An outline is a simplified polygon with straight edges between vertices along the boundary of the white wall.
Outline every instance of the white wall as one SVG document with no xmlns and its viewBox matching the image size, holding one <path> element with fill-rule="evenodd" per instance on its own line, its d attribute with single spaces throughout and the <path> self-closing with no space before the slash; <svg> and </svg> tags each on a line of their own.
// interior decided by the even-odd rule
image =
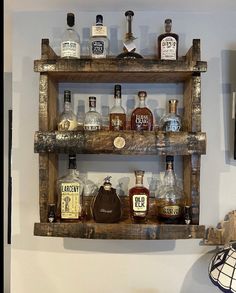
<svg viewBox="0 0 236 293">
<path fill-rule="evenodd" d="M 39 74 L 33 72 L 33 59 L 40 59 L 40 46 L 42 38 L 48 38 L 57 53 L 61 33 L 64 27 L 66 12 L 21 12 L 13 14 L 13 110 L 14 114 L 13 127 L 13 226 L 11 270 L 11 293 L 47 293 L 52 292 L 111 293 L 197 293 L 201 292 L 212 293 L 217 291 L 208 278 L 208 264 L 216 248 L 203 246 L 199 240 L 157 241 L 134 241 L 90 240 L 35 237 L 33 233 L 33 224 L 39 221 L 38 190 L 38 155 L 33 153 L 33 141 L 34 133 L 38 128 L 38 112 Z M 180 35 L 180 55 L 184 55 L 191 45 L 193 38 L 201 38 L 202 60 L 208 61 L 208 71 L 202 75 L 202 130 L 207 133 L 207 156 L 202 156 L 201 177 L 201 205 L 200 224 L 215 226 L 230 210 L 235 209 L 236 191 L 235 181 L 236 163 L 232 158 L 233 146 L 233 122 L 230 117 L 231 109 L 231 91 L 236 85 L 236 41 L 235 12 L 218 14 L 202 13 L 161 13 L 157 11 L 135 12 L 134 25 L 134 32 L 138 39 L 136 43 L 140 54 L 155 54 L 156 38 L 162 31 L 164 18 L 169 17 L 173 18 L 173 30 Z M 88 177 L 99 182 L 108 172 L 112 174 L 114 186 L 120 177 L 129 177 L 129 188 L 134 182 L 133 168 L 142 167 L 147 171 L 145 185 L 149 177 L 163 169 L 163 161 L 152 157 L 130 158 L 121 158 L 121 163 L 117 158 L 106 156 L 78 156 L 79 168 L 82 172 L 90 172 Z M 181 99 L 181 86 L 123 84 L 124 98 L 133 100 L 140 89 L 147 90 L 149 97 L 148 104 L 158 110 L 164 108 L 166 100 L 172 96 L 177 96 Z M 60 99 L 65 87 L 71 87 L 75 101 L 75 108 L 79 100 L 87 101 L 88 95 L 93 94 L 102 99 L 104 105 L 112 104 L 113 84 L 93 84 L 90 89 L 86 84 L 62 85 L 60 87 Z M 117 55 L 122 49 L 121 40 L 125 32 L 126 26 L 123 12 L 105 12 L 103 21 L 109 28 L 109 36 L 112 42 L 112 52 Z M 95 13 L 76 12 L 79 34 L 83 42 L 95 18 Z M 61 174 L 66 169 L 65 156 L 61 156 Z"/>
</svg>

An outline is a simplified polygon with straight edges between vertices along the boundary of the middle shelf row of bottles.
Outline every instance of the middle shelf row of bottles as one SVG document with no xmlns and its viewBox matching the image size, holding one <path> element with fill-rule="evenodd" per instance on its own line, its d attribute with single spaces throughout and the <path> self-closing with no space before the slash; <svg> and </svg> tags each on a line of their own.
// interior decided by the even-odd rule
<svg viewBox="0 0 236 293">
<path fill-rule="evenodd" d="M 178 131 L 182 130 L 182 125 L 181 116 L 177 112 L 178 99 L 174 98 L 170 99 L 168 103 L 170 108 L 163 115 L 158 123 L 156 122 L 152 111 L 146 104 L 147 92 L 143 90 L 138 92 L 138 96 L 139 102 L 138 106 L 133 109 L 129 118 L 122 104 L 121 85 L 117 84 L 114 87 L 114 105 L 109 110 L 109 125 L 104 125 L 102 116 L 97 110 L 96 106 L 97 98 L 94 96 L 89 96 L 89 111 L 86 112 L 82 120 L 74 112 L 71 106 L 71 90 L 64 90 L 64 109 L 58 119 L 57 127 L 59 131 L 84 130 L 88 131 L 109 130 L 117 131 L 122 130 L 150 131 L 154 130 L 173 131 Z"/>
<path fill-rule="evenodd" d="M 136 184 L 128 189 L 127 196 L 122 194 L 118 189 L 113 187 L 111 183 L 111 176 L 106 176 L 103 183 L 98 185 L 93 181 L 83 177 L 77 169 L 75 154 L 70 154 L 67 175 L 60 176 L 57 180 L 57 187 L 54 202 L 49 200 L 48 222 L 72 222 L 93 220 L 99 223 L 115 223 L 123 220 L 128 217 L 134 223 L 147 223 L 151 220 L 159 223 L 170 224 L 191 224 L 191 203 L 187 195 L 183 192 L 182 182 L 174 170 L 174 156 L 166 156 L 165 161 L 165 170 L 159 180 L 154 183 L 150 183 L 148 188 L 144 186 L 144 182 L 145 170 L 134 170 Z M 128 212 L 122 203 L 124 198 L 128 199 Z M 92 199 L 88 202 L 88 198 Z"/>
</svg>

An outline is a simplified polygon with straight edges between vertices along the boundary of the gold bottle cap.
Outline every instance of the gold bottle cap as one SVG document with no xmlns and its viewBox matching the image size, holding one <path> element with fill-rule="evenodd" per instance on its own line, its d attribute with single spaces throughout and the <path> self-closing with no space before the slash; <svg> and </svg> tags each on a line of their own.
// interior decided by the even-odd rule
<svg viewBox="0 0 236 293">
<path fill-rule="evenodd" d="M 178 100 L 176 99 L 170 99 L 169 102 L 169 113 L 176 113 L 177 112 L 177 108 Z"/>
</svg>

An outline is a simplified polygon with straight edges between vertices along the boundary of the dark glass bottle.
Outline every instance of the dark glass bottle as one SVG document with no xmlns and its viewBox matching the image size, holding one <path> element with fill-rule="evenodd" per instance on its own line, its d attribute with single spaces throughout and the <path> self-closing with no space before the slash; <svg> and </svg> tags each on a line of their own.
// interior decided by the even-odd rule
<svg viewBox="0 0 236 293">
<path fill-rule="evenodd" d="M 126 59 L 130 59 L 143 58 L 141 55 L 135 52 L 136 48 L 134 43 L 135 37 L 133 36 L 132 29 L 132 21 L 134 14 L 134 12 L 130 10 L 128 11 L 126 11 L 125 14 L 127 21 L 127 32 L 125 36 L 124 45 L 123 50 L 124 52 L 118 55 L 117 58 Z"/>
<path fill-rule="evenodd" d="M 136 182 L 135 186 L 130 189 L 129 192 L 130 212 L 131 217 L 134 221 L 135 222 L 144 222 L 148 219 L 147 218 L 149 207 L 149 199 L 150 193 L 148 189 L 143 185 L 143 177 L 145 172 L 141 170 L 136 170 L 135 172 Z"/>
<path fill-rule="evenodd" d="M 139 106 L 133 110 L 132 114 L 131 115 L 131 130 L 135 130 L 139 131 L 146 130 L 151 131 L 153 128 L 153 115 L 150 109 L 149 110 L 145 103 L 145 102 L 147 95 L 148 94 L 144 91 L 140 91 L 138 92 L 139 102 Z"/>
<path fill-rule="evenodd" d="M 172 22 L 172 20 L 170 19 L 166 19 L 165 22 L 165 33 L 161 34 L 158 38 L 158 55 L 159 59 L 164 60 L 177 60 L 178 58 L 178 50 L 179 36 L 176 34 L 171 32 Z"/>
</svg>

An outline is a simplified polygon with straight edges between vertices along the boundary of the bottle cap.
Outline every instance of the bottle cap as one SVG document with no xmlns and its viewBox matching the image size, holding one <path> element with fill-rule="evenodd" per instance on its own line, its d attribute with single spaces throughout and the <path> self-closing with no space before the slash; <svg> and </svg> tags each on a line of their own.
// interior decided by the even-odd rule
<svg viewBox="0 0 236 293">
<path fill-rule="evenodd" d="M 114 86 L 114 90 L 117 91 L 117 90 L 121 91 L 121 85 L 117 84 Z"/>
<path fill-rule="evenodd" d="M 166 162 L 174 162 L 174 156 L 166 156 Z"/>
<path fill-rule="evenodd" d="M 117 84 L 114 86 L 114 94 L 115 98 L 121 98 L 121 85 Z"/>
<path fill-rule="evenodd" d="M 130 10 L 129 10 L 125 12 L 125 16 L 134 16 L 134 12 Z"/>
<path fill-rule="evenodd" d="M 135 170 L 135 176 L 144 176 L 145 172 L 146 171 L 140 170 Z"/>
<path fill-rule="evenodd" d="M 103 16 L 101 15 L 96 15 L 96 25 L 103 25 Z"/>
<path fill-rule="evenodd" d="M 75 22 L 75 17 L 73 13 L 67 13 L 67 22 L 68 26 L 73 27 Z"/>
<path fill-rule="evenodd" d="M 170 19 L 165 19 L 165 24 L 172 24 L 172 20 Z"/>
<path fill-rule="evenodd" d="M 91 107 L 95 108 L 96 106 L 96 97 L 92 96 L 90 96 L 89 99 L 89 107 Z"/>
<path fill-rule="evenodd" d="M 139 97 L 146 97 L 147 96 L 147 92 L 145 91 L 139 91 L 138 94 Z"/>
<path fill-rule="evenodd" d="M 65 90 L 64 93 L 64 102 L 71 102 L 71 91 L 67 90 Z"/>
<path fill-rule="evenodd" d="M 69 154 L 69 169 L 76 169 L 76 154 Z"/>
</svg>

